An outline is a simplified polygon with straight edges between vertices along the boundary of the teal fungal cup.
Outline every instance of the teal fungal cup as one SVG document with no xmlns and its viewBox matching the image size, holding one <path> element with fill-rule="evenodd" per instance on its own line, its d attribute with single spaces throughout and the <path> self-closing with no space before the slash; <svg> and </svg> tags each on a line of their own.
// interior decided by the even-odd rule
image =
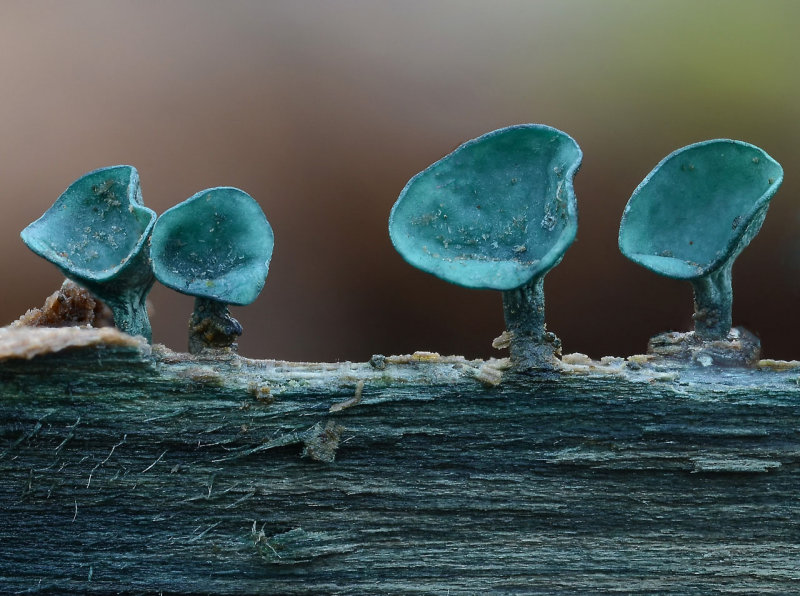
<svg viewBox="0 0 800 596">
<path fill-rule="evenodd" d="M 779 163 L 758 147 L 741 141 L 718 139 L 690 145 L 674 152 L 661 161 L 634 191 L 623 213 L 619 234 L 619 248 L 627 258 L 661 275 L 689 281 L 695 290 L 695 336 L 702 341 L 726 340 L 731 330 L 732 316 L 731 268 L 735 259 L 759 231 L 771 199 L 783 181 L 783 171 Z"/>
<path fill-rule="evenodd" d="M 572 180 L 581 163 L 582 153 L 576 142 L 566 134 L 554 128 L 537 124 L 523 124 L 496 130 L 467 142 L 411 179 L 401 193 L 391 212 L 389 223 L 390 239 L 407 263 L 447 281 L 467 288 L 502 290 L 506 327 L 511 334 L 510 353 L 515 367 L 524 370 L 552 368 L 559 345 L 557 338 L 545 330 L 543 279 L 546 273 L 559 263 L 575 237 L 577 229 L 577 204 Z"/>
<path fill-rule="evenodd" d="M 156 213 L 143 205 L 138 174 L 133 166 L 121 165 L 94 170 L 73 182 L 48 211 L 21 232 L 21 238 L 32 251 L 56 265 L 66 277 L 85 287 L 112 309 L 117 327 L 127 333 L 151 339 L 151 328 L 146 309 L 146 299 L 154 280 L 148 257 L 148 238 L 156 220 Z"/>
<path fill-rule="evenodd" d="M 156 277 L 161 283 L 179 292 L 195 297 L 195 309 L 190 322 L 189 350 L 197 354 L 206 348 L 233 347 L 242 330 L 238 322 L 230 316 L 227 305 L 247 305 L 254 301 L 264 286 L 274 246 L 273 231 L 258 203 L 245 192 L 229 186 L 204 190 L 163 213 L 156 223 L 151 240 L 151 256 Z"/>
</svg>

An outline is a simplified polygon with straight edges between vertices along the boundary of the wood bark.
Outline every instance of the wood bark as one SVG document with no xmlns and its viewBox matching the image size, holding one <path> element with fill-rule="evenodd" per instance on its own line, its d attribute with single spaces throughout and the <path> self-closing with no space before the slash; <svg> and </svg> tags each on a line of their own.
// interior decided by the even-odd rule
<svg viewBox="0 0 800 596">
<path fill-rule="evenodd" d="M 642 357 L 597 361 L 567 356 L 560 372 L 530 376 L 511 373 L 503 361 L 470 361 L 424 353 L 398 357 L 374 357 L 370 363 L 309 364 L 251 360 L 223 352 L 192 357 L 132 341 L 105 338 L 46 353 L 5 353 L 0 369 L 0 591 L 111 592 L 250 594 L 407 594 L 667 592 L 787 593 L 795 590 L 800 576 L 800 370 L 792 363 L 761 362 L 759 368 L 738 370 L 679 366 Z"/>
</svg>

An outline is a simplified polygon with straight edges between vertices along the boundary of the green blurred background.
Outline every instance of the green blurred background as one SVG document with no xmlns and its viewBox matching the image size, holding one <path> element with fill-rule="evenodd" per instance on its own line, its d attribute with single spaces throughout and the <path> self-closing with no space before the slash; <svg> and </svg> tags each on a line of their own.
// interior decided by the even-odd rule
<svg viewBox="0 0 800 596">
<path fill-rule="evenodd" d="M 386 229 L 388 212 L 407 179 L 469 138 L 509 124 L 535 122 L 559 127 L 577 140 L 585 154 L 575 185 L 581 213 L 578 239 L 546 281 L 548 327 L 562 337 L 565 352 L 624 355 L 643 351 L 654 332 L 691 328 L 692 299 L 690 285 L 658 277 L 621 257 L 616 242 L 619 219 L 632 190 L 659 160 L 677 147 L 709 138 L 728 137 L 758 144 L 784 165 L 786 174 L 761 233 L 734 266 L 734 321 L 760 334 L 766 357 L 800 358 L 800 322 L 793 314 L 800 297 L 800 206 L 795 172 L 800 165 L 800 1 L 556 1 L 180 1 L 0 2 L 0 203 L 2 207 L 2 323 L 9 322 L 60 286 L 60 272 L 24 248 L 17 232 L 44 212 L 73 179 L 96 167 L 128 162 L 139 169 L 146 203 L 159 213 L 205 187 L 234 184 L 257 198 L 275 230 L 276 247 L 266 288 L 254 305 L 233 311 L 246 328 L 240 344 L 243 355 L 301 360 L 364 360 L 374 353 L 405 353 L 419 349 L 476 356 L 500 355 L 489 344 L 503 328 L 500 294 L 454 287 L 407 266 L 390 246 Z M 152 294 L 154 339 L 183 350 L 192 300 L 157 285 Z"/>
</svg>

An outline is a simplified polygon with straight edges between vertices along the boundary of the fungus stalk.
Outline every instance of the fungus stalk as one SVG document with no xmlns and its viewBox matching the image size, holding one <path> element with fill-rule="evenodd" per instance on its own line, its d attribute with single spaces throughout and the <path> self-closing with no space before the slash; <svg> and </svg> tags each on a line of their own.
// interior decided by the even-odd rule
<svg viewBox="0 0 800 596">
<path fill-rule="evenodd" d="M 103 284 L 99 283 L 79 280 L 88 290 L 108 306 L 113 313 L 115 326 L 122 331 L 133 336 L 143 336 L 150 343 L 152 336 L 151 325 L 147 310 L 147 297 L 155 281 L 155 277 L 150 266 L 149 252 L 146 246 L 130 259 L 114 280 Z"/>
<path fill-rule="evenodd" d="M 507 331 L 511 332 L 510 355 L 514 367 L 522 370 L 553 369 L 560 342 L 554 334 L 546 331 L 543 282 L 545 276 L 541 276 L 516 289 L 503 291 L 503 306 Z"/>
<path fill-rule="evenodd" d="M 150 342 L 152 335 L 151 326 L 148 315 L 146 305 L 146 292 L 137 299 L 131 300 L 129 296 L 124 296 L 119 299 L 115 297 L 103 296 L 97 296 L 113 311 L 115 326 L 119 329 L 124 332 L 134 336 L 142 336 Z"/>
<path fill-rule="evenodd" d="M 698 279 L 692 280 L 694 291 L 694 304 L 695 312 L 693 316 L 695 327 L 695 336 L 704 341 L 726 340 L 731 330 L 732 320 L 732 291 L 731 274 L 732 264 L 728 263 L 720 269 Z"/>
<path fill-rule="evenodd" d="M 230 348 L 235 351 L 236 347 L 236 341 L 243 331 L 239 322 L 231 316 L 227 304 L 207 297 L 195 297 L 195 307 L 189 322 L 189 352 L 196 355 L 206 349 Z"/>
</svg>

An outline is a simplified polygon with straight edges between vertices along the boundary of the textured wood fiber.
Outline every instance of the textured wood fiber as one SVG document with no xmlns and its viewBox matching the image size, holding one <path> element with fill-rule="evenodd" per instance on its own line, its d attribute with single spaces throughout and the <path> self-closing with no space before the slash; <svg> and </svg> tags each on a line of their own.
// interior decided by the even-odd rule
<svg viewBox="0 0 800 596">
<path fill-rule="evenodd" d="M 407 359 L 378 370 L 366 364 L 284 365 L 235 359 L 204 363 L 161 351 L 153 358 L 131 346 L 94 346 L 0 364 L 0 592 L 43 591 L 105 593 L 114 591 L 297 594 L 424 593 L 428 594 L 602 592 L 788 593 L 796 590 L 800 576 L 800 393 L 797 369 L 735 372 L 716 369 L 660 370 L 634 364 L 606 370 L 577 366 L 562 374 L 517 380 L 509 373 L 497 387 L 475 381 L 480 364 Z M 363 380 L 360 400 L 353 396 Z"/>
</svg>

